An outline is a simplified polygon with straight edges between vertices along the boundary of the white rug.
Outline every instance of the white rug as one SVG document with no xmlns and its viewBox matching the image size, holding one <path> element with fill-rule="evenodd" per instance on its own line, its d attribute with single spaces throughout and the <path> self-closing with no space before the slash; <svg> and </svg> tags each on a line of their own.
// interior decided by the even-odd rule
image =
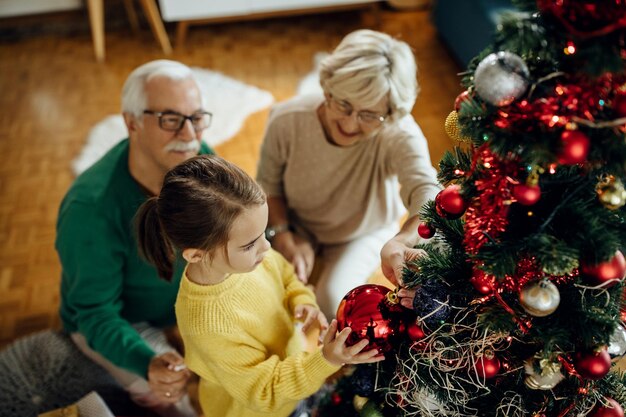
<svg viewBox="0 0 626 417">
<path fill-rule="evenodd" d="M 195 67 L 192 67 L 193 72 L 204 96 L 207 110 L 213 114 L 212 125 L 203 133 L 203 140 L 213 147 L 233 137 L 241 128 L 243 123 L 248 116 L 267 107 L 273 103 L 274 99 L 270 93 L 253 86 L 248 85 L 217 72 Z M 90 130 L 84 147 L 77 158 L 72 163 L 72 169 L 75 175 L 79 175 L 101 157 L 118 142 L 127 137 L 127 131 L 122 116 L 118 114 L 109 116 L 100 121 Z"/>
</svg>

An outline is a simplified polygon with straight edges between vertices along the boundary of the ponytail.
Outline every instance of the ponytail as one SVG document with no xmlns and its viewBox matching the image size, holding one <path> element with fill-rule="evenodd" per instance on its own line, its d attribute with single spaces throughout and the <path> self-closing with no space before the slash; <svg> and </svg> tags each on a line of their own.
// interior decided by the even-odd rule
<svg viewBox="0 0 626 417">
<path fill-rule="evenodd" d="M 175 259 L 175 252 L 172 244 L 164 232 L 158 213 L 157 204 L 158 197 L 151 197 L 142 204 L 135 216 L 135 225 L 139 251 L 142 257 L 156 267 L 159 276 L 169 282 L 172 280 L 173 272 L 173 266 Z"/>
</svg>

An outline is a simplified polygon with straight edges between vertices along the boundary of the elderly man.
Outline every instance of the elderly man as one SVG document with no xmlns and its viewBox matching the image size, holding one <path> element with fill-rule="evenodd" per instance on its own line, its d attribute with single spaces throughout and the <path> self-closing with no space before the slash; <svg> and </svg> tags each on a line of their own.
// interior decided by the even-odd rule
<svg viewBox="0 0 626 417">
<path fill-rule="evenodd" d="M 139 257 L 133 229 L 133 218 L 138 207 L 146 198 L 159 193 L 165 173 L 179 163 L 198 154 L 214 153 L 201 140 L 202 131 L 210 126 L 211 114 L 204 109 L 201 93 L 190 69 L 181 63 L 165 60 L 157 60 L 138 67 L 128 77 L 122 91 L 122 109 L 129 136 L 113 148 L 94 165 L 77 178 L 61 204 L 57 226 L 56 248 L 62 265 L 61 298 L 60 314 L 65 328 L 79 348 L 89 357 L 102 366 L 125 388 L 136 403 L 164 416 L 190 416 L 195 414 L 186 395 L 186 387 L 190 374 L 185 368 L 181 356 L 166 339 L 167 329 L 175 325 L 174 304 L 183 265 L 181 259 L 177 261 L 177 273 L 171 283 L 159 279 L 156 270 Z"/>
</svg>

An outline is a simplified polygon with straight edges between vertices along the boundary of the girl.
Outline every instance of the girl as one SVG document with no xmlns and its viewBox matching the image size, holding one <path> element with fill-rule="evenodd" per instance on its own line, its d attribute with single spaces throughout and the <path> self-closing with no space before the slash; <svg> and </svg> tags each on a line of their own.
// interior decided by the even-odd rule
<svg viewBox="0 0 626 417">
<path fill-rule="evenodd" d="M 367 343 L 366 339 L 348 348 L 345 343 L 350 331 L 349 327 L 338 333 L 335 319 L 329 326 L 317 305 L 313 293 L 298 280 L 291 265 L 280 255 L 271 249 L 264 232 L 267 225 L 268 209 L 264 192 L 244 171 L 219 157 L 207 155 L 193 158 L 177 166 L 166 175 L 160 195 L 145 202 L 139 210 L 136 218 L 139 246 L 146 259 L 156 266 L 162 278 L 171 279 L 175 251 L 179 250 L 187 262 L 176 303 L 176 317 L 185 348 L 185 360 L 188 367 L 200 376 L 199 397 L 205 417 L 289 416 L 299 402 L 318 390 L 326 379 L 344 364 L 371 363 L 384 359 L 376 350 L 363 351 Z M 315 323 L 327 330 L 323 338 L 323 345 L 311 353 L 305 353 L 294 330 L 295 319 L 302 320 L 304 332 Z"/>
</svg>

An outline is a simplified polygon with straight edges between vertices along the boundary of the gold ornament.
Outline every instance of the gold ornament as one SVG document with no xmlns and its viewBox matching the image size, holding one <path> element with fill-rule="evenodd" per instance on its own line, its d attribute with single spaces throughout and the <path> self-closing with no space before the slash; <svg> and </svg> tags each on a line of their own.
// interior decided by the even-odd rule
<svg viewBox="0 0 626 417">
<path fill-rule="evenodd" d="M 447 116 L 444 127 L 445 131 L 450 138 L 457 141 L 464 142 L 470 142 L 470 138 L 462 136 L 460 131 L 460 127 L 458 121 L 458 114 L 456 110 L 454 110 Z"/>
<path fill-rule="evenodd" d="M 524 381 L 529 388 L 539 390 L 548 390 L 553 388 L 564 379 L 564 375 L 561 372 L 561 365 L 558 361 L 554 362 L 549 359 L 541 357 L 540 353 L 528 359 L 524 362 L 524 368 L 527 375 Z M 540 373 L 535 372 L 535 364 L 538 364 L 540 369 Z"/>
<path fill-rule="evenodd" d="M 356 394 L 353 398 L 353 405 L 355 409 L 357 412 L 361 412 L 361 411 L 367 402 L 368 398 L 357 395 Z"/>
<path fill-rule="evenodd" d="M 626 191 L 621 180 L 612 175 L 604 175 L 596 186 L 596 192 L 600 201 L 607 209 L 612 210 L 618 209 L 626 204 Z"/>
<path fill-rule="evenodd" d="M 520 292 L 519 298 L 520 304 L 526 312 L 535 317 L 543 317 L 551 314 L 558 308 L 560 301 L 560 294 L 557 287 L 553 283 L 546 279 L 542 279 L 544 280 L 531 282 L 524 285 Z"/>
</svg>

